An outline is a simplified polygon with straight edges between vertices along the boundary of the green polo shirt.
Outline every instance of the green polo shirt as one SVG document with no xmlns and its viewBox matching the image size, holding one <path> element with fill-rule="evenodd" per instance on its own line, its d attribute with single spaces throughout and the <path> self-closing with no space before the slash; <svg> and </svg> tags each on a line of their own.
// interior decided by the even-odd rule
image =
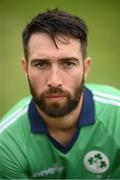
<svg viewBox="0 0 120 180">
<path fill-rule="evenodd" d="M 91 84 L 84 88 L 82 109 L 79 117 L 75 133 L 68 145 L 65 147 L 51 137 L 46 125 L 38 113 L 33 100 L 29 97 L 22 100 L 5 115 L 2 120 L 0 126 L 0 178 L 21 179 L 109 179 L 120 178 L 120 91 L 114 88 L 102 85 Z"/>
</svg>

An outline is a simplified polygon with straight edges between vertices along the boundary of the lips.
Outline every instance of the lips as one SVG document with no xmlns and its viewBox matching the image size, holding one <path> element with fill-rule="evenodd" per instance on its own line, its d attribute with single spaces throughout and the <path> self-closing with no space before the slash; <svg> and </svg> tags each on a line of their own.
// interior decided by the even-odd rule
<svg viewBox="0 0 120 180">
<path fill-rule="evenodd" d="M 66 97 L 65 95 L 61 95 L 57 94 L 59 95 L 51 95 L 44 97 L 48 100 L 56 100 L 54 101 L 60 100 Z"/>
<path fill-rule="evenodd" d="M 55 98 L 64 97 L 66 96 L 56 95 L 54 96 L 47 96 L 47 98 Z"/>
</svg>

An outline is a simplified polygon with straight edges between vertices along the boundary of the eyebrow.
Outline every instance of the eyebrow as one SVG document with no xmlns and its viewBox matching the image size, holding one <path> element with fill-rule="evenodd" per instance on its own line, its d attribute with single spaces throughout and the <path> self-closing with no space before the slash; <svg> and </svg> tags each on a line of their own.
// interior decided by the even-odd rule
<svg viewBox="0 0 120 180">
<path fill-rule="evenodd" d="M 71 61 L 78 62 L 80 60 L 78 58 L 72 57 L 66 57 L 58 59 L 58 61 Z M 35 58 L 37 59 L 32 59 L 30 63 L 31 63 L 32 66 L 34 63 L 38 63 L 40 61 L 49 62 L 50 60 L 51 59 L 43 58 Z"/>
<path fill-rule="evenodd" d="M 49 59 L 40 58 L 42 59 L 38 58 L 35 58 L 37 59 L 32 59 L 30 63 L 32 65 L 41 61 L 48 62 L 49 62 Z"/>
<path fill-rule="evenodd" d="M 65 61 L 73 61 L 78 62 L 80 60 L 78 58 L 72 57 L 65 57 L 58 60 Z"/>
</svg>

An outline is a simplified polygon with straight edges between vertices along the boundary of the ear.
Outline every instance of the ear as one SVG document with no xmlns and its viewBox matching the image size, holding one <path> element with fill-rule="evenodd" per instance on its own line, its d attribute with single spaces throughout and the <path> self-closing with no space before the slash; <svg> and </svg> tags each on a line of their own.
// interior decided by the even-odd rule
<svg viewBox="0 0 120 180">
<path fill-rule="evenodd" d="M 84 69 L 84 79 L 85 81 L 87 77 L 89 72 L 92 61 L 91 57 L 86 57 L 88 58 L 85 58 L 83 63 Z"/>
<path fill-rule="evenodd" d="M 28 73 L 28 63 L 26 59 L 22 58 L 21 61 L 22 67 L 26 77 L 27 77 Z"/>
</svg>

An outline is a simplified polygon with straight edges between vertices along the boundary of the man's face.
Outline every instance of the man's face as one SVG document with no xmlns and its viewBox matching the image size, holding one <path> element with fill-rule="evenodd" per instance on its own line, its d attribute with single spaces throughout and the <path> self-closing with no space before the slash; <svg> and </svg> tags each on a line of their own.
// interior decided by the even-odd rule
<svg viewBox="0 0 120 180">
<path fill-rule="evenodd" d="M 84 79 L 87 75 L 88 69 L 90 63 L 90 59 L 88 58 L 83 61 L 82 53 L 81 50 L 80 41 L 75 39 L 70 38 L 68 42 L 64 40 L 60 37 L 56 41 L 58 47 L 57 49 L 55 45 L 48 35 L 44 33 L 40 33 L 32 35 L 29 41 L 28 50 L 28 64 L 24 59 L 23 63 L 24 69 L 27 74 L 29 84 L 31 93 L 35 102 L 41 111 L 51 117 L 59 117 L 64 116 L 72 111 L 77 107 L 80 102 L 80 96 L 81 98 L 84 83 Z"/>
</svg>

